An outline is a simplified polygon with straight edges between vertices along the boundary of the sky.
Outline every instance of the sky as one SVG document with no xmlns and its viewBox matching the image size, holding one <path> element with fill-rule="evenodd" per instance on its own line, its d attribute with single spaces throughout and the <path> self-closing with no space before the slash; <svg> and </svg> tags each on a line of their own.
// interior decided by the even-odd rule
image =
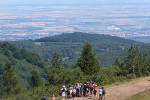
<svg viewBox="0 0 150 100">
<path fill-rule="evenodd" d="M 0 6 L 13 6 L 11 5 L 16 6 L 21 6 L 25 5 L 23 6 L 27 5 L 32 6 L 37 5 L 41 6 L 39 5 L 43 6 L 44 5 L 49 5 L 54 4 L 52 5 L 58 4 L 62 5 L 65 4 L 63 5 L 70 4 L 91 4 L 95 5 L 93 4 L 102 5 L 100 4 L 105 5 L 112 5 L 110 4 L 114 5 L 117 4 L 115 5 L 130 4 L 138 5 L 143 4 L 150 4 L 150 0 L 0 0 Z"/>
</svg>

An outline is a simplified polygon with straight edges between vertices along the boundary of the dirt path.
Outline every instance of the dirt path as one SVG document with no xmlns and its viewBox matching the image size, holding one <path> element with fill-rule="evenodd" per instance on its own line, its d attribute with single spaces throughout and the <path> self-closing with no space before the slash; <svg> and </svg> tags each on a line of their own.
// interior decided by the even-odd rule
<svg viewBox="0 0 150 100">
<path fill-rule="evenodd" d="M 106 89 L 106 94 L 107 92 L 106 96 L 106 99 L 104 100 L 125 100 L 133 95 L 148 89 L 150 89 L 150 77 L 148 77 L 138 80 L 127 83 L 122 85 L 116 86 L 114 86 L 110 88 Z M 92 100 L 92 97 L 88 97 L 90 98 L 78 98 L 75 100 Z"/>
<path fill-rule="evenodd" d="M 124 100 L 132 96 L 133 95 L 148 89 L 150 89 L 150 77 L 147 77 L 136 81 L 130 82 L 126 84 L 118 86 L 115 86 L 107 89 L 106 92 L 107 90 L 106 100 Z"/>
</svg>

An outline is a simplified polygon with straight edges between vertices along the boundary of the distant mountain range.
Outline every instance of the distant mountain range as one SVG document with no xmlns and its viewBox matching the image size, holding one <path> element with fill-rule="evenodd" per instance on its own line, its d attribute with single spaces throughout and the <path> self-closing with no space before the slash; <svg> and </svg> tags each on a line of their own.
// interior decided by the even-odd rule
<svg viewBox="0 0 150 100">
<path fill-rule="evenodd" d="M 75 32 L 76 33 L 72 33 L 57 35 L 58 36 L 47 37 L 35 40 L 28 40 L 12 42 L 11 43 L 15 44 L 20 48 L 24 48 L 30 51 L 38 53 L 40 56 L 46 59 L 52 59 L 54 53 L 57 52 L 63 59 L 64 63 L 71 65 L 75 64 L 81 52 L 82 46 L 83 46 L 85 41 L 89 41 L 92 45 L 94 50 L 99 58 L 102 65 L 107 66 L 111 65 L 114 61 L 115 57 L 119 57 L 120 59 L 124 59 L 125 56 L 127 56 L 127 48 L 131 46 L 131 45 L 135 45 L 139 47 L 143 51 L 150 51 L 150 47 L 149 44 L 145 44 L 140 42 L 132 41 L 134 40 L 124 39 L 119 37 L 106 35 L 94 34 L 90 34 Z"/>
</svg>

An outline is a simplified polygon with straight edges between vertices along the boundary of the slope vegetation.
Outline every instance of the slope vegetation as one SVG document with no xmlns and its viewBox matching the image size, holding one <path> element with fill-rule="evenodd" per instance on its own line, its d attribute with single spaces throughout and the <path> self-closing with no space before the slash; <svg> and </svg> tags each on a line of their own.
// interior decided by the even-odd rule
<svg viewBox="0 0 150 100">
<path fill-rule="evenodd" d="M 13 66 L 15 67 L 15 72 L 19 75 L 20 79 L 22 82 L 24 86 L 28 86 L 28 82 L 27 81 L 29 80 L 30 76 L 30 71 L 34 68 L 40 70 L 41 74 L 42 75 L 43 75 L 44 69 L 43 69 L 47 62 L 48 61 L 44 61 L 38 54 L 30 52 L 25 49 L 19 49 L 17 46 L 9 44 L 10 43 L 4 42 L 0 42 L 0 74 L 1 74 L 3 70 L 2 68 L 6 61 L 11 61 Z"/>
<path fill-rule="evenodd" d="M 15 44 L 20 48 L 25 48 L 29 50 L 30 51 L 35 52 L 42 56 L 42 57 L 47 59 L 51 59 L 54 53 L 56 52 L 62 57 L 64 62 L 71 65 L 75 64 L 76 61 L 79 56 L 81 49 L 85 41 L 90 41 L 93 47 L 93 48 L 100 60 L 102 65 L 108 66 L 112 64 L 114 60 L 115 57 L 118 57 L 122 59 L 127 55 L 127 48 L 132 45 L 135 45 L 140 47 L 143 51 L 145 50 L 149 50 L 149 45 L 131 40 L 121 38 L 114 36 L 103 35 L 97 34 L 90 34 L 75 32 L 77 33 L 63 34 L 55 36 L 38 39 L 34 41 L 30 40 L 26 41 L 22 41 L 12 42 Z"/>
<path fill-rule="evenodd" d="M 134 95 L 130 98 L 127 100 L 149 100 L 150 98 L 150 90 L 146 90 L 144 91 Z"/>
</svg>

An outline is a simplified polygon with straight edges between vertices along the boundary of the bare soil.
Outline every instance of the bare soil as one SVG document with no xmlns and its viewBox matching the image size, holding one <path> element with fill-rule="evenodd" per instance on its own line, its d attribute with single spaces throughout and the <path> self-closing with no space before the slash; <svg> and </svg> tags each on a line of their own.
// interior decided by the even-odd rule
<svg viewBox="0 0 150 100">
<path fill-rule="evenodd" d="M 149 89 L 150 89 L 150 77 L 148 77 L 138 80 L 127 83 L 122 85 L 116 86 L 106 89 L 107 93 L 106 96 L 106 100 L 125 100 L 136 94 L 146 90 Z"/>
</svg>

